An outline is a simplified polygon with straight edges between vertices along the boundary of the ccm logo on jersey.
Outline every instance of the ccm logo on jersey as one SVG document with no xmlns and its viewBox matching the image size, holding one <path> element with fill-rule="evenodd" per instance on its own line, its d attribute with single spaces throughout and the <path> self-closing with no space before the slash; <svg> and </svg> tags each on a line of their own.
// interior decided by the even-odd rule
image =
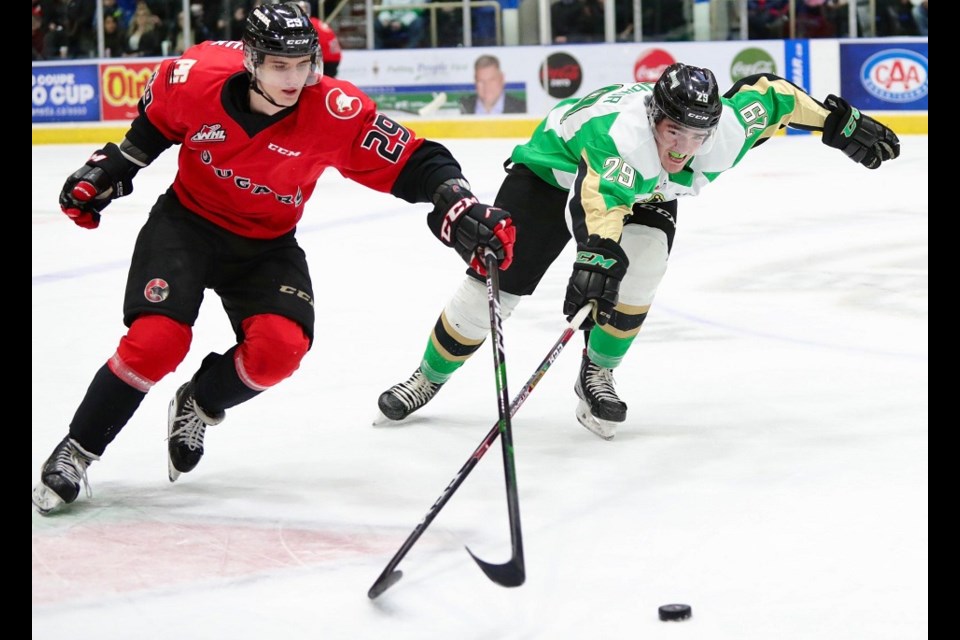
<svg viewBox="0 0 960 640">
<path fill-rule="evenodd" d="M 479 202 L 475 197 L 470 198 L 465 198 L 453 204 L 447 211 L 441 224 L 440 235 L 441 240 L 448 244 L 452 244 L 452 224 L 471 206 Z"/>
<path fill-rule="evenodd" d="M 301 155 L 301 152 L 297 151 L 292 151 L 284 148 L 272 143 L 268 143 L 268 149 L 276 152 L 282 155 L 290 157 L 296 157 Z"/>
<path fill-rule="evenodd" d="M 362 106 L 361 100 L 357 97 L 349 96 L 338 88 L 334 88 L 326 95 L 326 106 L 331 115 L 339 119 L 349 119 L 354 117 L 359 114 Z"/>
</svg>

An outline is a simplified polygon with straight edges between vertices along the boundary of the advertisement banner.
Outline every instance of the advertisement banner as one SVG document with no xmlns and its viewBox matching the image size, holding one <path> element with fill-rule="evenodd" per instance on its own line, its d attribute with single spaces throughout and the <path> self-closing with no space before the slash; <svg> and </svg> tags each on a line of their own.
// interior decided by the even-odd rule
<svg viewBox="0 0 960 640">
<path fill-rule="evenodd" d="M 86 64 L 71 64 L 46 67 L 33 66 L 32 83 L 32 123 L 71 122 L 95 122 L 101 120 L 98 70 L 96 65 Z"/>
<path fill-rule="evenodd" d="M 490 82 L 502 95 L 491 113 L 540 118 L 561 99 L 584 96 L 597 88 L 611 84 L 655 81 L 668 65 L 678 61 L 709 68 L 715 72 L 722 92 L 745 75 L 764 72 L 785 74 L 783 41 L 743 42 L 706 42 L 587 44 L 570 46 L 388 50 L 352 50 L 345 52 L 337 78 L 352 82 L 371 97 L 385 113 L 396 118 L 461 118 L 486 112 L 476 104 L 490 91 Z M 34 122 L 127 121 L 136 116 L 136 102 L 160 59 L 128 59 L 95 60 L 84 64 L 34 63 Z"/>
<path fill-rule="evenodd" d="M 896 42 L 886 43 L 874 41 L 870 43 L 841 43 L 840 48 L 840 71 L 841 95 L 864 111 L 874 110 L 911 111 L 928 109 L 928 42 Z"/>
<path fill-rule="evenodd" d="M 462 117 L 474 112 L 468 108 L 480 90 L 482 68 L 492 65 L 501 72 L 506 95 L 518 100 L 507 100 L 511 108 L 504 108 L 502 113 L 526 113 L 533 117 L 542 116 L 560 100 L 570 97 L 582 97 L 600 87 L 619 83 L 654 82 L 668 65 L 678 61 L 709 68 L 715 73 L 722 92 L 742 77 L 755 73 L 774 73 L 787 76 L 783 41 L 755 42 L 709 42 L 585 44 L 573 46 L 524 46 L 503 48 L 435 49 L 374 51 L 352 50 L 345 53 L 338 76 L 355 84 L 367 93 L 386 111 L 397 117 Z"/>
<path fill-rule="evenodd" d="M 805 39 L 790 39 L 784 41 L 785 60 L 786 68 L 784 74 L 779 74 L 788 79 L 794 84 L 802 88 L 809 93 L 811 92 L 809 40 Z M 809 135 L 811 132 L 798 129 L 787 128 L 786 135 Z"/>
<path fill-rule="evenodd" d="M 100 70 L 103 120 L 132 120 L 137 114 L 137 103 L 151 76 L 159 64 L 159 60 L 151 62 L 126 62 L 118 60 L 100 64 Z"/>
<path fill-rule="evenodd" d="M 345 51 L 337 78 L 351 82 L 370 96 L 387 115 L 413 126 L 421 119 L 439 125 L 445 135 L 513 135 L 526 135 L 535 123 L 562 99 L 584 97 L 597 88 L 617 84 L 655 81 L 669 64 L 680 61 L 713 70 L 723 93 L 741 78 L 758 73 L 776 73 L 809 90 L 814 87 L 818 98 L 837 92 L 865 111 L 903 111 L 902 118 L 923 117 L 915 131 L 925 133 L 927 104 L 927 40 L 898 38 L 894 40 L 804 40 L 656 42 L 530 46 Z M 160 58 L 41 62 L 33 63 L 33 120 L 34 124 L 82 122 L 128 123 L 136 114 L 136 103 Z M 498 128 L 472 129 L 472 117 L 498 119 Z"/>
</svg>

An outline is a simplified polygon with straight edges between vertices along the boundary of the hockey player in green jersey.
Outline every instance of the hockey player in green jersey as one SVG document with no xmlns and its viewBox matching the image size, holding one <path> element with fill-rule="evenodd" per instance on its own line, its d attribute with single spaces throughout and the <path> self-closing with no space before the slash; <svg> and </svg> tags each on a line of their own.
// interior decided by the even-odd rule
<svg viewBox="0 0 960 640">
<path fill-rule="evenodd" d="M 822 142 L 872 170 L 899 155 L 899 140 L 892 130 L 832 94 L 821 104 L 793 83 L 770 73 L 742 78 L 721 98 L 712 71 L 677 63 L 668 67 L 657 82 L 606 86 L 584 97 L 560 102 L 538 126 L 529 141 L 514 148 L 495 205 L 511 212 L 517 232 L 513 265 L 499 276 L 502 318 L 507 319 L 523 296 L 530 295 L 572 235 L 578 247 L 562 307 L 568 321 L 585 304 L 594 302 L 593 313 L 581 327 L 588 332 L 575 392 L 580 399 L 575 414 L 582 425 L 606 440 L 614 437 L 617 425 L 626 420 L 627 406 L 616 393 L 612 372 L 623 360 L 643 324 L 665 271 L 674 238 L 678 197 L 693 196 L 784 126 L 822 132 Z M 385 419 L 400 421 L 429 402 L 451 375 L 479 348 L 489 331 L 489 313 L 483 277 L 468 269 L 467 277 L 446 305 L 432 330 L 420 365 L 409 379 L 393 386 L 380 396 L 378 406 Z"/>
</svg>

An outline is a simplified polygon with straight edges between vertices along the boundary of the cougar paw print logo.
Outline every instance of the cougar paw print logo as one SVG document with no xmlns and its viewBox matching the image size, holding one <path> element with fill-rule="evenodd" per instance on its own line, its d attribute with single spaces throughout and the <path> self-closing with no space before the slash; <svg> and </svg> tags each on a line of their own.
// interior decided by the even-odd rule
<svg viewBox="0 0 960 640">
<path fill-rule="evenodd" d="M 168 298 L 170 291 L 169 284 L 161 278 L 154 278 L 147 283 L 144 290 L 144 296 L 149 302 L 156 303 L 162 302 Z"/>
<path fill-rule="evenodd" d="M 339 119 L 350 119 L 359 114 L 362 105 L 361 100 L 357 97 L 349 96 L 339 88 L 334 88 L 326 95 L 326 106 L 331 115 Z"/>
</svg>

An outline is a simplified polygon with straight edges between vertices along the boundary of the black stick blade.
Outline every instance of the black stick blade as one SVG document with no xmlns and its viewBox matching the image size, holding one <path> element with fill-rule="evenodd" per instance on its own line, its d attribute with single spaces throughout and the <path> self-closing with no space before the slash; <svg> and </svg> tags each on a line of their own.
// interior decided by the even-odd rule
<svg viewBox="0 0 960 640">
<path fill-rule="evenodd" d="M 514 587 L 521 586 L 525 580 L 525 570 L 522 560 L 514 558 L 504 564 L 493 564 L 479 559 L 467 546 L 466 550 L 491 581 L 505 587 Z"/>
<path fill-rule="evenodd" d="M 398 570 L 397 570 L 385 575 L 381 575 L 368 591 L 368 599 L 375 599 L 401 579 L 403 575 L 402 571 Z"/>
</svg>

